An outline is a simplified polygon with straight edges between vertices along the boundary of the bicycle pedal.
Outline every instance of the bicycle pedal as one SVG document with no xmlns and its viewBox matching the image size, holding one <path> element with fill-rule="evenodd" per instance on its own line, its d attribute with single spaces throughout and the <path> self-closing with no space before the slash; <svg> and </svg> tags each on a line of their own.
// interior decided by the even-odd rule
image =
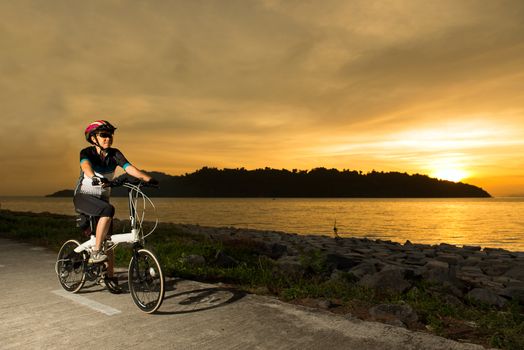
<svg viewBox="0 0 524 350">
<path fill-rule="evenodd" d="M 124 291 L 122 289 L 118 284 L 118 279 L 114 277 L 106 277 L 104 280 L 104 284 L 105 286 L 111 294 L 120 294 Z"/>
</svg>

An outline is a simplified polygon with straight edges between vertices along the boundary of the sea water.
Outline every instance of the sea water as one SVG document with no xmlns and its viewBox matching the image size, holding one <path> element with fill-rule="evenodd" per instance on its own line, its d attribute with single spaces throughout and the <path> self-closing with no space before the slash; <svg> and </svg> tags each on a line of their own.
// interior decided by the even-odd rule
<svg viewBox="0 0 524 350">
<path fill-rule="evenodd" d="M 226 226 L 255 229 L 280 231 L 302 234 L 313 234 L 333 236 L 333 229 L 336 225 L 340 237 L 365 237 L 373 239 L 391 240 L 402 243 L 408 240 L 414 243 L 437 244 L 444 242 L 459 245 L 479 245 L 483 247 L 496 247 L 512 250 L 524 251 L 524 198 L 429 199 L 360 199 L 262 198 L 153 198 L 159 221 L 221 227 Z M 21 197 L 0 197 L 1 208 L 17 211 L 48 212 L 75 215 L 71 198 Z M 118 218 L 124 219 L 128 217 L 127 198 L 113 198 L 112 202 L 116 208 Z M 154 211 L 148 206 L 146 213 L 146 220 L 152 220 Z"/>
</svg>

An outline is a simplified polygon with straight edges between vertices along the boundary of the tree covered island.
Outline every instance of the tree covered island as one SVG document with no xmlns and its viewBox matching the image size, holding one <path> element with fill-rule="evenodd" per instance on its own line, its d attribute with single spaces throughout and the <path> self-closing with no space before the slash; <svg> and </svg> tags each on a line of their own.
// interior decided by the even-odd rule
<svg viewBox="0 0 524 350">
<path fill-rule="evenodd" d="M 373 171 L 366 173 L 354 170 L 345 170 L 329 169 L 321 167 L 310 170 L 293 170 L 269 168 L 250 170 L 244 168 L 228 169 L 221 169 L 210 167 L 204 167 L 194 172 L 173 176 L 158 172 L 149 172 L 160 181 L 160 190 L 152 189 L 145 189 L 155 197 L 221 197 L 318 198 L 449 198 L 472 197 L 492 197 L 489 193 L 479 187 L 461 182 L 454 182 L 432 178 L 426 175 L 401 173 L 397 172 L 383 172 Z M 72 196 L 72 190 L 61 190 L 49 196 L 55 197 Z M 121 188 L 114 188 L 112 196 L 127 196 L 126 190 Z"/>
</svg>

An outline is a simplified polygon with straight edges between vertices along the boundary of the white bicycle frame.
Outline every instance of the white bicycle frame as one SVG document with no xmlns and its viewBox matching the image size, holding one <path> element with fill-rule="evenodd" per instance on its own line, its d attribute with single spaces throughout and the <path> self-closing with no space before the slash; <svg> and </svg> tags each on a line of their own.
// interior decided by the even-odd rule
<svg viewBox="0 0 524 350">
<path fill-rule="evenodd" d="M 144 218 L 146 205 L 148 201 L 156 213 L 156 209 L 149 197 L 142 192 L 139 186 L 127 183 L 125 183 L 121 186 L 128 188 L 128 201 L 131 226 L 131 233 L 114 234 L 105 239 L 107 243 L 114 243 L 109 249 L 114 249 L 119 243 L 134 243 L 141 242 L 155 230 L 158 224 L 158 217 L 156 217 L 155 224 L 151 231 L 146 235 L 141 236 L 142 231 L 143 233 L 142 225 Z M 83 243 L 73 250 L 77 253 L 81 253 L 83 251 L 91 252 L 96 244 L 96 237 L 93 233 L 89 240 Z M 141 197 L 142 201 L 142 215 L 138 216 L 138 202 Z"/>
</svg>

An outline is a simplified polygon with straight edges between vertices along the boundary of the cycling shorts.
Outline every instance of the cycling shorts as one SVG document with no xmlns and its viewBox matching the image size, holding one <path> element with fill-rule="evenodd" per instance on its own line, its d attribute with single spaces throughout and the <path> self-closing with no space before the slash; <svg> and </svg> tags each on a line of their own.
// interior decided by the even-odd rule
<svg viewBox="0 0 524 350">
<path fill-rule="evenodd" d="M 73 200 L 76 211 L 92 216 L 105 217 L 113 217 L 115 212 L 115 207 L 106 200 L 95 197 L 91 195 L 81 193 L 77 193 L 74 197 Z"/>
</svg>

